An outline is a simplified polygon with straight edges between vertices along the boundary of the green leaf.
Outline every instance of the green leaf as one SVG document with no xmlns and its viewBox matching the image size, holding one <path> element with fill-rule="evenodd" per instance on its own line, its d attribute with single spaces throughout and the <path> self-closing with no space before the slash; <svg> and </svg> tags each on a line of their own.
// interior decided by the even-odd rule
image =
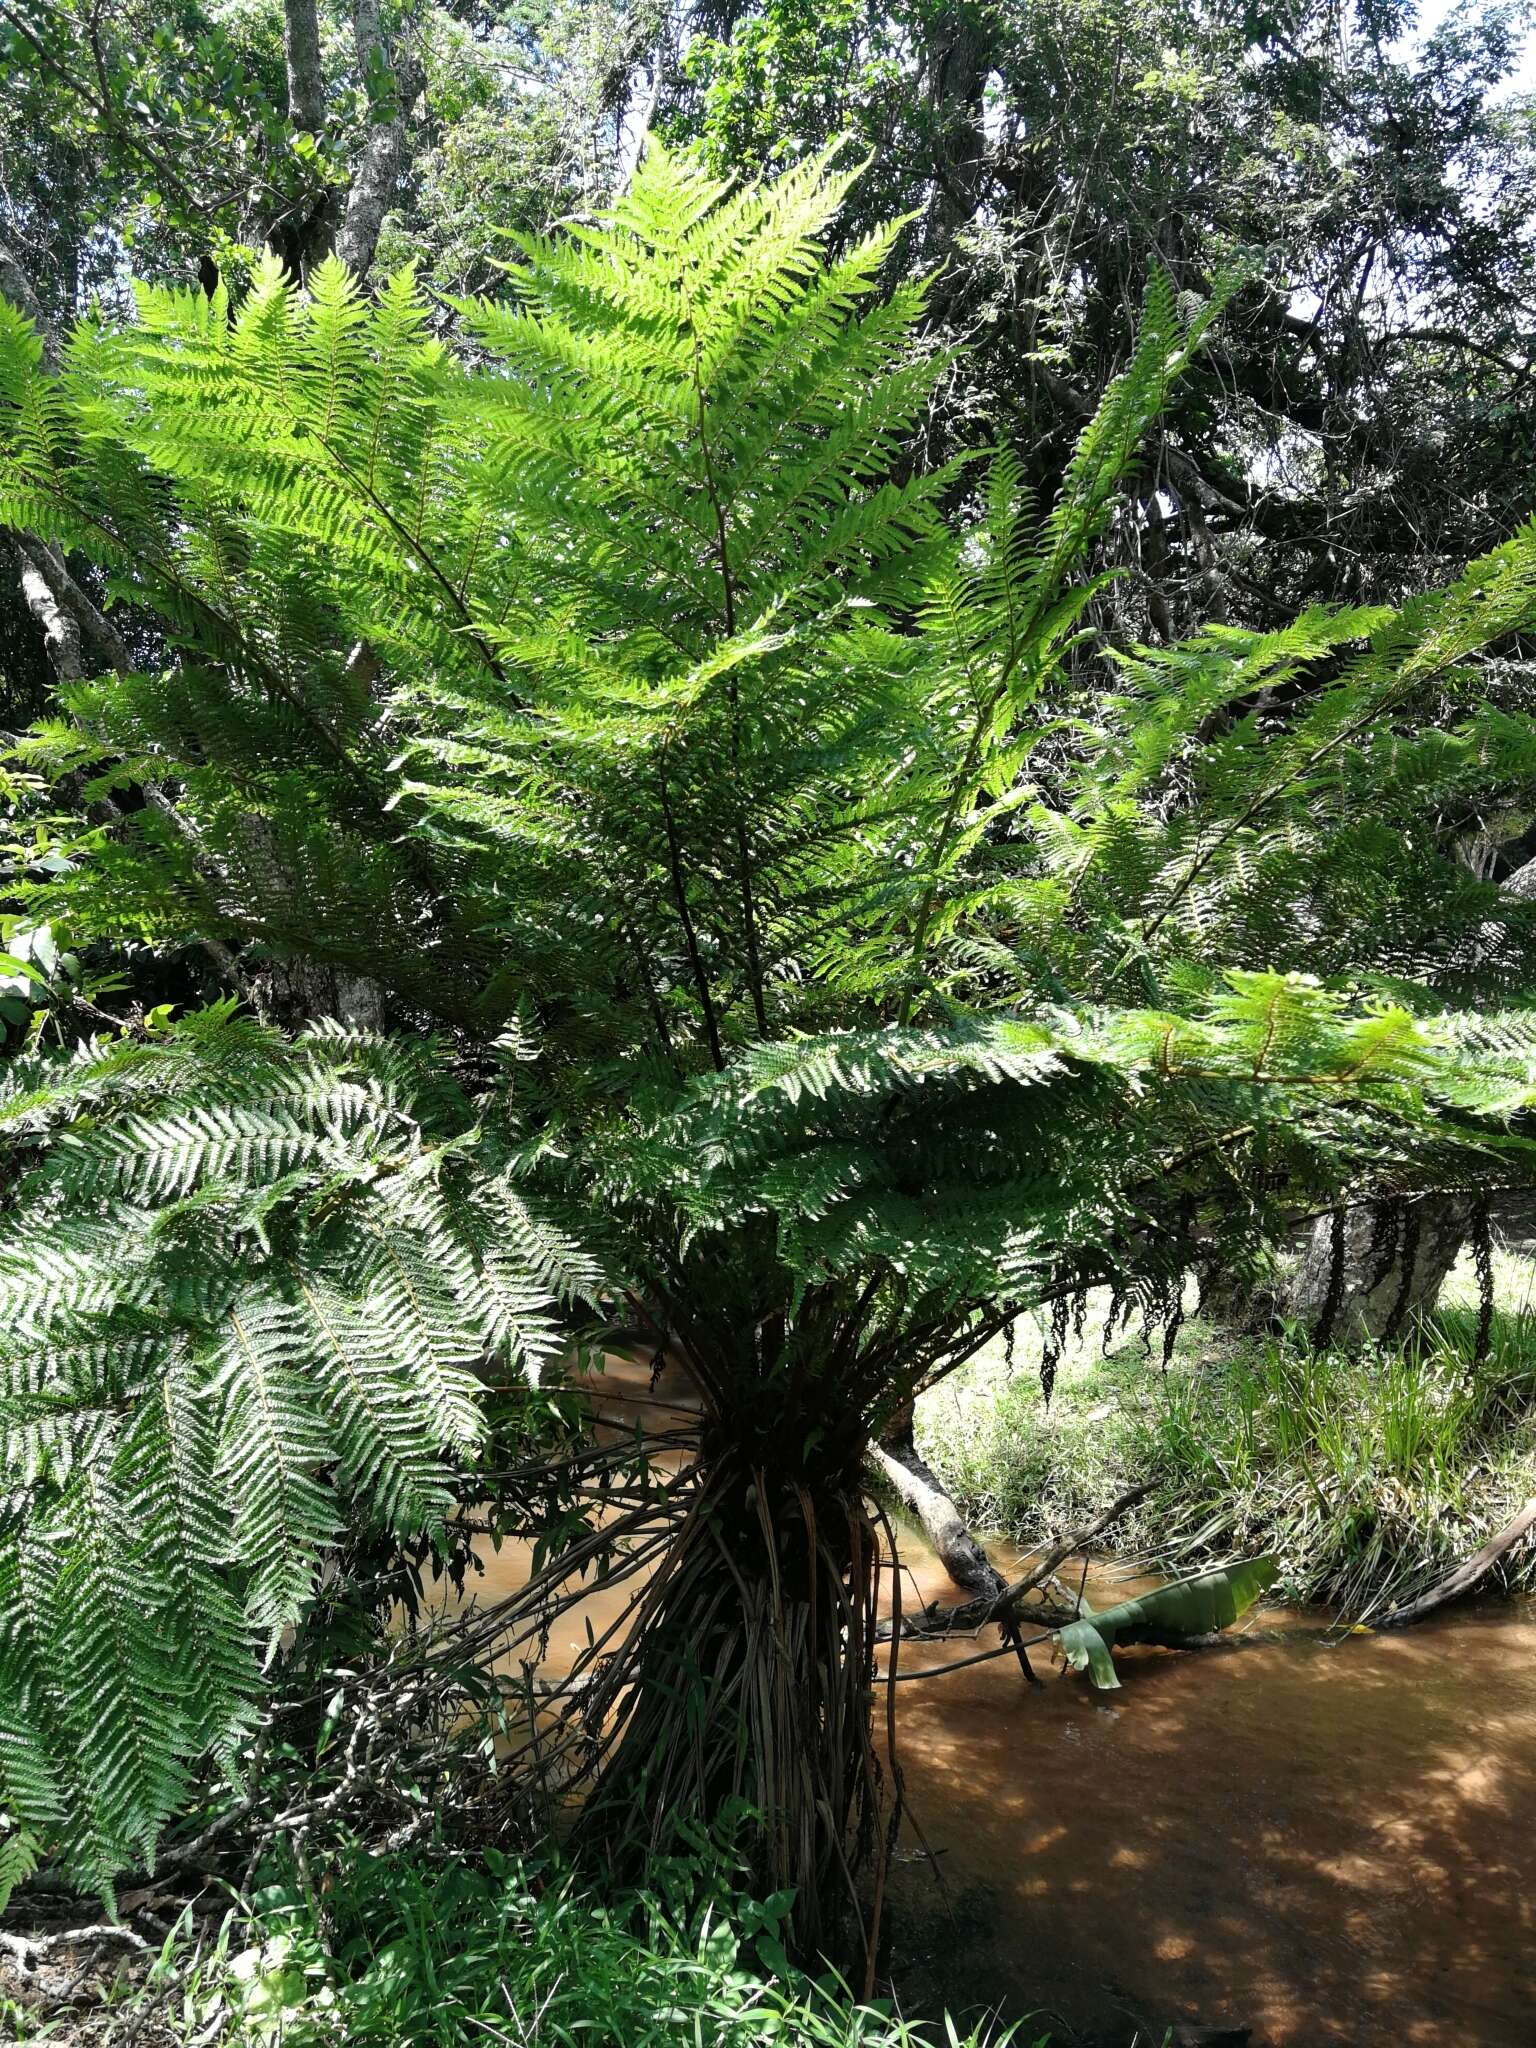
<svg viewBox="0 0 1536 2048">
<path fill-rule="evenodd" d="M 1110 1649 L 1103 1636 L 1091 1620 L 1085 1619 L 1073 1623 L 1057 1632 L 1055 1643 L 1070 1667 L 1077 1670 L 1088 1669 L 1094 1686 L 1101 1690 L 1119 1689 L 1119 1682 Z"/>
<path fill-rule="evenodd" d="M 1174 1648 L 1229 1627 L 1251 1608 L 1279 1574 L 1276 1559 L 1266 1556 L 1187 1578 L 1091 1614 L 1058 1631 L 1053 1640 L 1072 1669 L 1088 1669 L 1093 1683 L 1099 1690 L 1119 1687 L 1110 1650 L 1124 1644 L 1151 1644 Z"/>
<path fill-rule="evenodd" d="M 0 1839 L 0 1914 L 5 1911 L 15 1888 L 33 1873 L 37 1866 L 40 1850 L 38 1839 L 29 1829 L 22 1827 L 7 1833 Z"/>
</svg>

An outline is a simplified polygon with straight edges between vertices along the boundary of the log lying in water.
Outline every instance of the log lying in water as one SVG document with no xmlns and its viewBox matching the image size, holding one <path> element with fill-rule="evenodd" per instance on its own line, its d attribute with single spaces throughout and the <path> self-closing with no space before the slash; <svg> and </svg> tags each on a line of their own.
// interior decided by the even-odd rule
<svg viewBox="0 0 1536 2048">
<path fill-rule="evenodd" d="M 902 1634 L 931 1637 L 977 1632 L 993 1621 L 1006 1629 L 1021 1619 L 1042 1619 L 1019 1606 L 1026 1596 L 1048 1586 L 1057 1591 L 1056 1570 L 1065 1560 L 1097 1539 L 1125 1512 L 1153 1491 L 1152 1481 L 1131 1488 L 1089 1525 L 1061 1539 L 1031 1571 L 996 1594 L 984 1594 L 952 1608 L 931 1603 L 918 1617 L 905 1620 Z"/>
<path fill-rule="evenodd" d="M 969 1529 L 950 1495 L 917 1450 L 913 1438 L 910 1406 L 882 1442 L 870 1447 L 869 1462 L 892 1488 L 905 1509 L 918 1520 L 935 1555 L 954 1583 L 990 1603 L 1003 1594 L 1006 1582 Z"/>
<path fill-rule="evenodd" d="M 1512 1521 L 1477 1552 L 1418 1598 L 1390 1611 L 1376 1625 L 1381 1628 L 1406 1626 L 1470 1590 L 1536 1523 L 1536 1498 L 1531 1498 Z"/>
</svg>

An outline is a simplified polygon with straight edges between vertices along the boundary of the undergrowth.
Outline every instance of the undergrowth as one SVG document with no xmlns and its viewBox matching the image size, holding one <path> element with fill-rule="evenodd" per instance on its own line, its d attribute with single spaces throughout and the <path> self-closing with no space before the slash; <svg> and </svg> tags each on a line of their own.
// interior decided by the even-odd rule
<svg viewBox="0 0 1536 2048">
<path fill-rule="evenodd" d="M 981 1359 L 958 1384 L 938 1389 L 918 1411 L 919 1442 L 973 1523 L 1032 1546 L 1090 1518 L 1138 1483 L 1153 1490 L 1118 1526 L 1120 1556 L 1169 1573 L 1263 1549 L 1280 1557 L 1284 1597 L 1334 1605 L 1352 1619 L 1367 1619 L 1421 1589 L 1506 1524 L 1536 1488 L 1536 1337 L 1531 1264 L 1500 1255 L 1499 1297 L 1488 1358 L 1474 1370 L 1477 1313 L 1455 1275 L 1430 1330 L 1409 1346 L 1314 1352 L 1303 1336 L 1237 1342 L 1198 1320 L 1187 1324 L 1168 1365 L 1135 1338 L 1102 1355 L 1088 1333 L 1063 1359 L 1048 1408 L 1024 1344 L 1011 1370 L 999 1355 Z M 1488 1583 L 1525 1591 L 1536 1585 L 1536 1546 L 1520 1545 Z"/>
<path fill-rule="evenodd" d="M 730 1859 L 718 1850 L 653 1862 L 643 1891 L 600 1897 L 550 1855 L 517 1856 L 483 1846 L 469 1853 L 427 1843 L 381 1853 L 351 1839 L 315 1857 L 283 1850 L 222 1913 L 204 1895 L 190 1901 L 156 1953 L 96 1958 L 88 1947 L 59 1968 L 16 1973 L 0 1955 L 0 2040 L 50 2042 L 81 2048 L 341 2048 L 749 2048 L 1048 2048 L 1049 2038 L 1022 2023 L 912 2022 L 888 2001 L 866 2002 L 831 1969 L 816 1977 L 790 1964 L 785 1949 L 790 1895 L 753 1899 L 733 1887 Z"/>
<path fill-rule="evenodd" d="M 657 1866 L 653 1888 L 626 1899 L 602 1903 L 556 1868 L 491 1852 L 473 1858 L 355 1853 L 306 1885 L 295 1877 L 262 1888 L 179 1978 L 177 2039 L 229 2048 L 344 2048 L 370 2042 L 436 2048 L 748 2048 L 771 2043 L 826 2048 L 1027 2048 L 1019 2029 L 918 2025 L 861 2000 L 835 1975 L 814 1980 L 788 1965 L 781 1940 L 789 1899 L 698 1902 L 697 1872 Z"/>
</svg>

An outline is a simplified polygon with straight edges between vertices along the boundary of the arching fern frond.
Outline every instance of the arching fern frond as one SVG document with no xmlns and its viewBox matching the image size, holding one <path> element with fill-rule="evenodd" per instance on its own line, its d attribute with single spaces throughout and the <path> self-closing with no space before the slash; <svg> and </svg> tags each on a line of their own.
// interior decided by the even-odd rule
<svg viewBox="0 0 1536 2048">
<path fill-rule="evenodd" d="M 142 1041 L 96 1042 L 77 1053 L 14 1062 L 3 1078 L 0 1144 L 12 1181 L 0 1258 L 0 1406 L 8 1497 L 0 1528 L 0 1575 L 13 1596 L 0 1625 L 0 1786 L 7 1806 L 98 1883 L 124 1864 L 152 1859 L 156 1832 L 182 1801 L 191 1769 L 210 1755 L 232 1768 L 282 1631 L 303 1620 L 321 1564 L 346 1525 L 385 1528 L 404 1538 L 439 1532 L 454 1503 L 453 1470 L 476 1457 L 486 1385 L 520 1385 L 562 1342 L 553 1301 L 598 1284 L 595 1268 L 562 1254 L 563 1236 L 529 1196 L 510 1185 L 437 1051 L 323 1028 L 290 1043 L 224 1010 Z"/>
</svg>

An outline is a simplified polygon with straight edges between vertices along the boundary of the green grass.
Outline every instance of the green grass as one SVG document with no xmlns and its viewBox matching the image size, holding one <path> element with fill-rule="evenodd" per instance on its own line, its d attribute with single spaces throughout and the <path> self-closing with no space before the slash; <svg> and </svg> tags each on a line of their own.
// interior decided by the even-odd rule
<svg viewBox="0 0 1536 2048">
<path fill-rule="evenodd" d="M 379 1856 L 356 1850 L 333 1861 L 311 1891 L 293 1883 L 269 1887 L 228 1920 L 216 1945 L 189 1965 L 168 1953 L 166 1969 L 176 1973 L 179 2041 L 208 2048 L 360 2048 L 364 2043 L 406 2048 L 709 2048 L 1007 2048 L 1027 2048 L 1019 2029 L 922 2026 L 860 2001 L 834 1975 L 815 1981 L 788 1966 L 779 1939 L 788 1898 L 698 1906 L 692 1869 L 638 1897 L 602 1904 L 567 1875 L 490 1852 L 438 1860 L 424 1852 Z"/>
<path fill-rule="evenodd" d="M 1314 1353 L 1303 1340 L 1233 1343 L 1198 1322 L 1185 1328 L 1168 1369 L 1137 1340 L 1098 1356 L 1089 1333 L 1064 1359 L 1050 1408 L 1044 1406 L 1025 1345 L 1011 1374 L 998 1355 L 978 1361 L 960 1384 L 938 1388 L 919 1409 L 919 1440 L 973 1522 L 1033 1546 L 1094 1515 L 1131 1486 L 1148 1480 L 1154 1491 L 1119 1527 L 1116 1549 L 1168 1573 L 1265 1549 L 1278 1554 L 1286 1597 L 1333 1604 L 1351 1618 L 1365 1619 L 1423 1587 L 1505 1524 L 1536 1489 L 1536 1319 L 1530 1311 L 1532 1267 L 1502 1256 L 1490 1357 L 1473 1371 L 1477 1316 L 1462 1276 L 1454 1276 L 1431 1333 L 1416 1348 Z M 1526 1544 L 1492 1583 L 1529 1589 L 1536 1581 L 1536 1546 Z"/>
</svg>

